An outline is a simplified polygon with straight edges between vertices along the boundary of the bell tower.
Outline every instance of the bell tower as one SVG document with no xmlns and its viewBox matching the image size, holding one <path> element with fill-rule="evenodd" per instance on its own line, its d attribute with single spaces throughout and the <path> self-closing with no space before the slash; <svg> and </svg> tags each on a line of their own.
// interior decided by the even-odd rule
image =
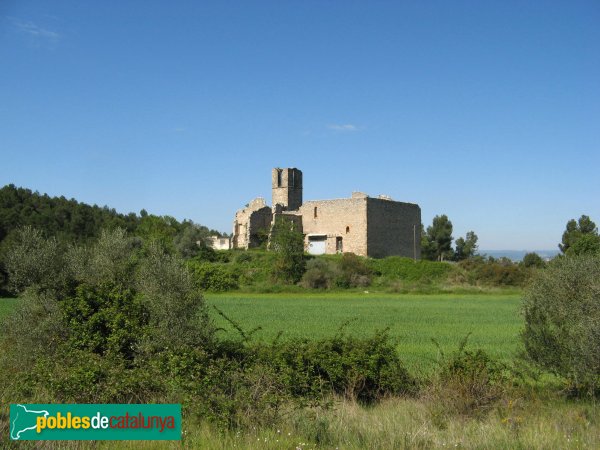
<svg viewBox="0 0 600 450">
<path fill-rule="evenodd" d="M 272 171 L 272 205 L 274 209 L 277 204 L 283 205 L 284 210 L 290 211 L 297 210 L 302 204 L 302 172 L 296 168 L 274 168 Z"/>
</svg>

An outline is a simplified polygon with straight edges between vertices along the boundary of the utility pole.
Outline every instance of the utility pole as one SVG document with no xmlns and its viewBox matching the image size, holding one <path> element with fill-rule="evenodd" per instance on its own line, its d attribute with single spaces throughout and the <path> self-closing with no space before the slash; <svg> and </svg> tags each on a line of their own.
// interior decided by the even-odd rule
<svg viewBox="0 0 600 450">
<path fill-rule="evenodd" d="M 416 224 L 414 224 L 413 227 L 413 248 L 414 258 L 415 262 L 417 260 L 416 255 Z"/>
</svg>

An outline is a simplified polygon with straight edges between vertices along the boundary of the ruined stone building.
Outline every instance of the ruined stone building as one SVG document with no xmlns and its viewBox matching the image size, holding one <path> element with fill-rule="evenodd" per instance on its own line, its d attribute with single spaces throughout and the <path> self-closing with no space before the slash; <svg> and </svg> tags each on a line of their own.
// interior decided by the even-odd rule
<svg viewBox="0 0 600 450">
<path fill-rule="evenodd" d="M 258 246 L 267 239 L 273 225 L 279 216 L 284 216 L 293 221 L 305 236 L 305 249 L 312 254 L 329 254 L 351 252 L 360 255 L 378 258 L 395 255 L 420 259 L 421 210 L 417 204 L 394 201 L 385 195 L 374 198 L 356 191 L 350 198 L 326 200 L 315 200 L 303 202 L 303 181 L 302 172 L 295 168 L 274 168 L 272 172 L 272 207 L 268 206 L 263 198 L 254 199 L 244 208 L 238 211 L 235 216 L 232 243 L 233 248 L 250 248 Z"/>
<path fill-rule="evenodd" d="M 218 236 L 210 236 L 208 240 L 208 243 L 213 249 L 218 250 L 228 250 L 232 247 L 231 246 L 230 238 L 225 236 L 226 237 Z"/>
</svg>

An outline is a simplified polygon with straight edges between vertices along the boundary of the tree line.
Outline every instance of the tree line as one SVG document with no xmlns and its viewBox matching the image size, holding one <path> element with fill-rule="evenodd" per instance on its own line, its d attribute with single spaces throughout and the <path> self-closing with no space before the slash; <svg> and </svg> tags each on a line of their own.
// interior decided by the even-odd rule
<svg viewBox="0 0 600 450">
<path fill-rule="evenodd" d="M 468 259 L 477 255 L 477 247 L 478 236 L 472 231 L 467 232 L 465 237 L 456 238 L 454 247 L 452 246 L 453 236 L 453 226 L 446 214 L 435 216 L 431 225 L 426 230 L 422 224 L 421 229 L 421 255 L 423 259 L 442 261 L 460 261 Z M 595 254 L 600 253 L 600 238 L 596 224 L 586 215 L 582 215 L 578 220 L 572 219 L 568 221 L 561 242 L 558 246 L 563 255 L 572 255 Z M 526 266 L 540 266 L 543 261 L 539 255 L 532 253 L 527 253 L 523 260 Z"/>
<path fill-rule="evenodd" d="M 212 235 L 221 236 L 221 233 L 188 220 L 179 221 L 173 217 L 152 215 L 142 208 L 139 214 L 133 213 L 125 214 L 119 213 L 113 208 L 88 204 L 63 197 L 53 197 L 10 184 L 0 188 L 0 293 L 6 288 L 7 276 L 5 261 L 7 249 L 14 244 L 18 230 L 28 226 L 42 231 L 46 237 L 54 237 L 59 245 L 85 244 L 95 241 L 104 230 L 122 229 L 147 244 L 157 241 L 164 245 L 170 252 L 176 252 L 185 257 L 193 257 L 200 253 L 212 251 L 205 243 L 208 237 Z"/>
<path fill-rule="evenodd" d="M 426 229 L 421 224 L 421 258 L 434 261 L 460 261 L 471 258 L 477 254 L 478 244 L 477 246 L 478 237 L 474 231 L 467 232 L 465 237 L 460 237 L 456 239 L 454 248 L 452 245 L 453 237 L 453 226 L 446 214 L 435 216 L 431 225 Z"/>
<path fill-rule="evenodd" d="M 122 229 L 146 246 L 154 242 L 160 243 L 170 254 L 177 254 L 185 259 L 194 259 L 207 262 L 217 261 L 222 256 L 205 243 L 210 235 L 222 235 L 217 231 L 187 220 L 180 221 L 170 216 L 160 216 L 149 214 L 145 209 L 137 213 L 122 214 L 106 206 L 90 205 L 63 197 L 52 197 L 23 188 L 18 188 L 11 184 L 0 189 L 0 293 L 7 293 L 8 276 L 5 263 L 7 250 L 14 244 L 17 231 L 28 225 L 42 231 L 46 237 L 54 237 L 59 245 L 85 244 L 95 241 L 103 230 Z M 431 226 L 421 226 L 421 259 L 437 261 L 475 262 L 479 260 L 494 261 L 478 255 L 478 237 L 474 231 L 467 232 L 465 236 L 454 239 L 452 223 L 446 214 L 434 216 Z M 295 283 L 301 279 L 306 269 L 302 234 L 289 224 L 277 223 L 270 247 L 278 257 L 274 267 L 280 280 Z M 588 216 L 582 215 L 578 220 L 572 219 L 568 221 L 559 246 L 563 254 L 576 255 L 600 252 L 600 239 L 597 226 Z M 546 264 L 539 255 L 532 253 L 525 255 L 523 262 L 524 267 L 541 267 Z"/>
</svg>

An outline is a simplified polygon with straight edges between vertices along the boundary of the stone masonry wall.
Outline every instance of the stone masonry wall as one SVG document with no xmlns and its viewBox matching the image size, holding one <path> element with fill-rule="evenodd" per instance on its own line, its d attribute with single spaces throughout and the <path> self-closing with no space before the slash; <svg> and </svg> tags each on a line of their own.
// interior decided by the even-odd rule
<svg viewBox="0 0 600 450">
<path fill-rule="evenodd" d="M 269 231 L 271 226 L 272 216 L 271 208 L 267 206 L 263 198 L 258 198 L 251 201 L 247 207 L 237 211 L 234 222 L 232 244 L 232 248 L 243 248 L 245 249 L 255 247 L 259 245 L 258 233 L 264 230 Z"/>
<path fill-rule="evenodd" d="M 416 249 L 416 258 L 420 260 L 420 245 L 421 211 L 419 205 L 374 198 L 367 198 L 367 219 L 368 231 L 367 254 L 371 257 L 378 258 L 394 255 L 414 258 Z"/>
<path fill-rule="evenodd" d="M 372 198 L 361 192 L 354 192 L 351 198 L 302 202 L 302 172 L 296 168 L 272 169 L 272 190 L 273 208 L 267 206 L 264 199 L 258 198 L 235 214 L 232 248 L 250 248 L 260 245 L 259 234 L 270 232 L 274 217 L 285 216 L 297 223 L 305 235 L 305 247 L 308 251 L 310 235 L 326 236 L 325 245 L 325 253 L 332 254 L 339 252 L 351 252 L 359 255 L 379 258 L 395 255 L 420 258 L 421 209 L 417 204 L 397 202 L 388 197 Z M 317 251 L 323 248 L 315 243 L 311 250 Z"/>
<path fill-rule="evenodd" d="M 276 168 L 272 170 L 272 206 L 274 207 L 278 204 L 282 205 L 287 210 L 296 210 L 302 205 L 302 190 L 303 188 L 302 173 L 299 169 L 293 168 Z"/>
<path fill-rule="evenodd" d="M 308 248 L 309 234 L 323 234 L 327 235 L 326 253 L 331 254 L 336 253 L 336 237 L 342 237 L 343 252 L 350 252 L 360 255 L 367 256 L 367 203 L 366 198 L 341 199 L 314 201 L 307 201 L 299 208 L 302 216 L 303 231 L 305 235 L 305 247 Z"/>
</svg>

